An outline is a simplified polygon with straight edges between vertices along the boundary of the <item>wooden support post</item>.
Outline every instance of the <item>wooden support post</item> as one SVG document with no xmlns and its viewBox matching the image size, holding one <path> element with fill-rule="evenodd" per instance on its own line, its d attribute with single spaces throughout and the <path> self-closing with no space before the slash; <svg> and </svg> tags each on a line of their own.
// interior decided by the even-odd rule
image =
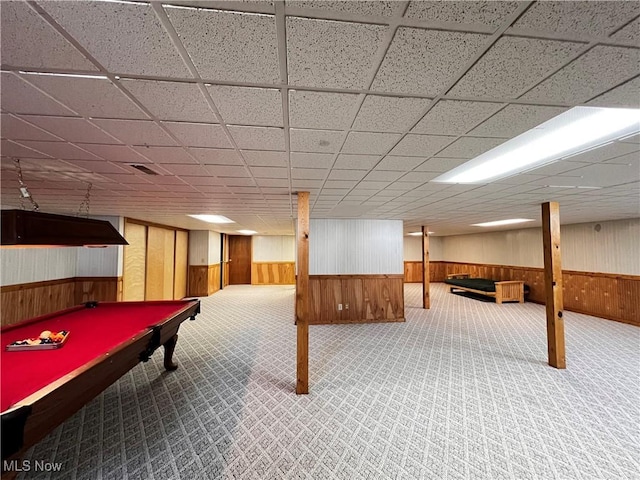
<svg viewBox="0 0 640 480">
<path fill-rule="evenodd" d="M 296 315 L 297 337 L 297 371 L 296 394 L 308 394 L 309 389 L 308 380 L 308 351 L 309 331 L 308 327 L 310 299 L 309 284 L 309 192 L 298 192 L 297 245 L 297 267 L 296 290 Z"/>
<path fill-rule="evenodd" d="M 548 350 L 548 363 L 555 368 L 562 369 L 566 368 L 563 308 L 563 288 L 561 260 L 559 206 L 557 202 L 542 203 L 542 220 L 544 255 L 544 263 L 545 293 L 547 328 Z"/>
<path fill-rule="evenodd" d="M 430 309 L 430 282 L 429 259 L 429 246 L 428 227 L 422 225 L 422 257 L 423 275 L 422 282 L 423 304 L 423 309 Z"/>
</svg>

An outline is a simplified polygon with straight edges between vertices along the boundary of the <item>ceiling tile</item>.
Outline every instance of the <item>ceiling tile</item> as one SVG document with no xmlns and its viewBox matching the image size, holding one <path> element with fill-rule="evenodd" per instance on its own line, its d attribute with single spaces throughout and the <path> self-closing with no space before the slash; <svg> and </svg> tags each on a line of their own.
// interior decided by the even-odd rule
<svg viewBox="0 0 640 480">
<path fill-rule="evenodd" d="M 290 154 L 291 168 L 329 168 L 333 164 L 334 158 L 334 154 L 308 153 L 292 152 Z"/>
<path fill-rule="evenodd" d="M 394 181 L 401 177 L 403 174 L 402 172 L 394 171 L 385 171 L 377 168 L 374 170 L 370 171 L 368 175 L 363 180 L 370 181 Z"/>
<path fill-rule="evenodd" d="M 333 168 L 330 173 L 328 179 L 332 180 L 351 181 L 360 181 L 368 172 L 368 170 L 341 169 L 340 169 Z"/>
<path fill-rule="evenodd" d="M 381 154 L 385 153 L 401 138 L 401 134 L 383 133 L 378 133 L 356 132 L 351 131 L 349 134 L 341 151 L 344 153 L 365 154 Z"/>
<path fill-rule="evenodd" d="M 124 79 L 119 82 L 138 99 L 153 115 L 162 120 L 171 120 L 195 122 L 216 123 L 218 119 L 210 108 L 205 98 L 196 84 L 176 82 L 137 80 Z"/>
<path fill-rule="evenodd" d="M 102 119 L 93 119 L 95 124 L 128 145 L 153 145 L 158 146 L 175 145 L 174 140 L 169 137 L 154 121 L 132 120 Z"/>
<path fill-rule="evenodd" d="M 412 132 L 440 135 L 461 135 L 466 133 L 476 125 L 498 109 L 502 105 L 497 103 L 460 101 L 441 100 L 433 107 L 413 129 Z"/>
<path fill-rule="evenodd" d="M 362 0 L 334 1 L 328 2 L 324 0 L 286 0 L 286 7 L 309 8 L 335 11 L 370 16 L 392 16 L 394 12 L 399 6 L 399 2 L 395 1 L 384 1 L 378 0 L 376 1 Z"/>
<path fill-rule="evenodd" d="M 637 144 L 622 142 L 616 142 L 607 144 L 599 148 L 589 150 L 586 152 L 566 158 L 571 161 L 590 163 L 598 163 L 628 154 L 637 152 L 640 148 Z"/>
<path fill-rule="evenodd" d="M 319 179 L 292 179 L 292 185 L 293 189 L 310 189 L 317 188 L 319 189 L 322 185 L 323 180 Z"/>
<path fill-rule="evenodd" d="M 469 132 L 469 135 L 488 137 L 512 138 L 533 128 L 566 111 L 568 108 L 557 107 L 526 105 L 519 105 L 511 104 Z"/>
<path fill-rule="evenodd" d="M 35 149 L 52 157 L 64 160 L 101 160 L 98 157 L 75 146 L 65 142 L 52 142 L 30 141 L 21 141 L 20 144 Z"/>
<path fill-rule="evenodd" d="M 35 159 L 21 158 L 20 161 L 21 170 L 24 172 L 36 172 L 45 175 L 49 173 L 72 172 L 77 172 L 87 170 L 80 166 L 67 162 L 55 159 L 41 158 Z M 17 177 L 14 162 L 10 159 L 3 158 L 1 163 L 3 171 L 3 180 L 10 179 L 11 188 L 18 187 Z M 25 181 L 29 184 L 30 173 L 25 177 Z"/>
<path fill-rule="evenodd" d="M 604 187 L 640 181 L 640 171 L 636 165 L 614 164 L 609 163 L 604 165 L 594 164 L 575 170 L 571 171 L 571 177 L 563 177 L 561 185 L 592 186 Z"/>
<path fill-rule="evenodd" d="M 339 154 L 334 165 L 333 169 L 343 169 L 368 170 L 374 167 L 380 161 L 380 156 L 374 155 L 357 155 Z"/>
<path fill-rule="evenodd" d="M 286 177 L 286 171 L 285 176 L 280 178 L 256 178 L 256 183 L 261 187 L 266 187 L 261 189 L 265 192 L 265 188 L 275 188 L 284 189 L 284 192 L 288 192 L 289 181 Z"/>
<path fill-rule="evenodd" d="M 271 15 L 260 15 L 210 10 L 195 10 L 164 7 L 181 40 L 202 78 L 210 80 L 263 83 L 276 83 L 280 80 L 279 74 L 275 17 Z"/>
<path fill-rule="evenodd" d="M 640 76 L 630 81 L 603 94 L 588 102 L 589 106 L 612 107 L 640 108 Z"/>
<path fill-rule="evenodd" d="M 5 72 L 0 72 L 0 82 L 1 92 L 0 99 L 1 107 L 4 112 L 28 114 L 53 115 L 60 115 L 64 116 L 75 115 L 75 113 L 41 92 L 22 79 L 32 76 L 28 75 L 17 75 Z"/>
<path fill-rule="evenodd" d="M 411 1 L 404 17 L 430 21 L 447 22 L 454 23 L 482 25 L 496 28 L 501 25 L 505 18 L 516 10 L 518 6 L 518 2 L 514 1 L 445 1 Z"/>
<path fill-rule="evenodd" d="M 535 3 L 515 22 L 514 27 L 541 31 L 590 35 L 607 35 L 612 29 L 625 23 L 640 13 L 640 8 L 636 2 L 610 2 L 604 1 L 600 2 L 566 1 L 545 1 Z"/>
<path fill-rule="evenodd" d="M 34 124 L 70 142 L 80 142 L 106 144 L 117 144 L 119 142 L 82 118 L 45 116 L 23 116 L 22 119 Z"/>
<path fill-rule="evenodd" d="M 427 30 L 400 27 L 396 33 L 372 85 L 373 90 L 402 93 L 416 93 L 431 96 L 438 96 L 453 81 L 463 65 L 473 57 L 487 39 L 484 35 L 467 33 Z"/>
<path fill-rule="evenodd" d="M 225 123 L 248 125 L 279 126 L 283 126 L 282 99 L 280 91 L 275 89 L 267 89 L 230 86 L 208 85 L 207 88 Z"/>
<path fill-rule="evenodd" d="M 524 95 L 522 99 L 532 101 L 579 103 L 586 101 L 640 73 L 640 50 L 636 49 L 601 46 L 597 46 L 576 60 Z"/>
<path fill-rule="evenodd" d="M 60 141 L 61 139 L 22 120 L 18 117 L 6 114 L 1 114 L 0 126 L 2 138 L 5 138 L 15 140 Z"/>
<path fill-rule="evenodd" d="M 368 95 L 365 100 L 359 112 L 353 125 L 353 129 L 363 131 L 392 132 L 402 132 L 406 131 L 413 126 L 430 103 L 431 99 L 390 97 L 372 95 Z"/>
<path fill-rule="evenodd" d="M 291 90 L 289 94 L 289 114 L 291 127 L 307 128 L 348 129 L 351 125 L 360 96 L 356 94 L 299 91 Z"/>
<path fill-rule="evenodd" d="M 27 69 L 31 68 L 41 70 L 49 68 L 91 71 L 97 68 L 77 50 L 61 35 L 55 30 L 38 14 L 30 8 L 26 2 L 17 1 L 2 2 L 2 8 L 0 12 L 2 28 L 1 34 L 2 52 L 2 63 Z"/>
<path fill-rule="evenodd" d="M 35 149 L 36 147 L 29 148 L 23 145 L 18 144 L 2 138 L 0 152 L 3 157 L 33 158 L 47 158 L 50 156 L 45 153 Z M 25 143 L 30 143 L 28 142 L 22 142 Z"/>
<path fill-rule="evenodd" d="M 68 163 L 72 164 L 76 166 L 91 172 L 100 174 L 109 173 L 131 173 L 130 171 L 116 164 L 110 162 L 104 161 L 69 160 Z"/>
<path fill-rule="evenodd" d="M 317 180 L 324 179 L 327 174 L 327 171 L 322 169 L 301 169 L 295 168 L 291 170 L 291 177 L 294 179 L 310 179 Z"/>
<path fill-rule="evenodd" d="M 572 171 L 590 164 L 580 162 L 576 162 L 565 160 L 551 163 L 541 167 L 529 170 L 526 172 L 538 175 L 554 176 L 558 175 L 569 176 L 576 176 L 570 172 Z M 558 184 L 556 180 L 550 179 L 550 184 Z"/>
<path fill-rule="evenodd" d="M 246 167 L 242 166 L 218 165 L 207 165 L 206 168 L 211 174 L 221 177 L 227 177 L 240 178 L 251 177 Z M 253 181 L 250 182 L 253 184 Z"/>
<path fill-rule="evenodd" d="M 232 148 L 233 146 L 224 131 L 221 125 L 215 124 L 198 123 L 176 122 L 162 122 L 176 137 L 182 145 L 190 147 Z"/>
<path fill-rule="evenodd" d="M 239 149 L 248 149 L 285 150 L 284 130 L 282 128 L 268 127 L 234 126 L 227 126 Z"/>
<path fill-rule="evenodd" d="M 102 79 L 32 75 L 28 77 L 28 81 L 81 115 L 89 117 L 147 119 L 147 115 L 132 101 L 106 78 Z"/>
<path fill-rule="evenodd" d="M 141 4 L 108 2 L 42 2 L 41 6 L 94 57 L 111 72 L 147 75 L 159 75 L 167 77 L 188 77 L 189 73 L 167 34 L 150 6 Z"/>
<path fill-rule="evenodd" d="M 402 171 L 406 172 L 411 170 L 425 161 L 425 157 L 394 156 L 389 155 L 384 157 L 380 163 L 376 167 L 376 169 L 392 171 Z"/>
<path fill-rule="evenodd" d="M 527 88 L 542 80 L 546 75 L 572 58 L 583 46 L 583 44 L 515 37 L 501 37 L 488 51 L 462 78 L 450 91 L 449 95 L 471 96 L 489 98 L 516 98 Z"/>
<path fill-rule="evenodd" d="M 184 148 L 173 146 L 134 146 L 133 149 L 140 154 L 143 155 L 154 163 L 163 164 L 167 163 L 170 164 L 194 164 L 197 162 L 188 155 Z"/>
<path fill-rule="evenodd" d="M 288 169 L 280 167 L 265 167 L 255 166 L 250 168 L 252 175 L 256 178 L 267 178 L 288 179 Z"/>
<path fill-rule="evenodd" d="M 293 129 L 290 129 L 290 137 L 291 151 L 318 153 L 333 153 L 337 152 L 342 144 L 343 136 L 343 132 L 328 130 L 313 130 Z"/>
<path fill-rule="evenodd" d="M 357 180 L 347 180 L 341 179 L 339 180 L 329 180 L 325 182 L 325 189 L 350 189 L 357 184 Z M 366 196 L 363 198 L 367 198 Z"/>
<path fill-rule="evenodd" d="M 268 151 L 257 151 L 243 150 L 242 154 L 247 161 L 247 165 L 258 167 L 285 167 L 288 165 L 286 152 Z"/>
<path fill-rule="evenodd" d="M 210 175 L 206 168 L 202 166 L 197 164 L 173 163 L 163 163 L 162 168 L 173 174 L 181 177 L 188 176 L 206 177 Z M 189 182 L 188 178 L 186 181 Z"/>
<path fill-rule="evenodd" d="M 439 176 L 439 172 L 417 171 L 413 171 L 408 173 L 402 177 L 397 181 L 402 182 L 420 182 L 422 183 L 427 182 Z"/>
<path fill-rule="evenodd" d="M 609 37 L 617 41 L 626 42 L 632 43 L 637 45 L 640 41 L 640 17 L 634 21 L 630 23 L 623 28 L 618 31 Z"/>
<path fill-rule="evenodd" d="M 290 84 L 302 86 L 332 88 L 367 88 L 376 54 L 380 47 L 387 27 L 378 25 L 288 17 L 286 25 L 287 29 L 288 71 Z"/>
<path fill-rule="evenodd" d="M 501 144 L 505 141 L 504 139 L 467 137 L 462 137 L 457 140 L 440 152 L 439 151 L 438 156 L 454 158 L 465 158 L 470 159 L 490 150 Z"/>
<path fill-rule="evenodd" d="M 187 150 L 198 159 L 199 163 L 206 165 L 208 164 L 213 165 L 243 165 L 242 159 L 236 150 L 205 148 L 188 148 Z"/>
<path fill-rule="evenodd" d="M 146 163 L 150 161 L 146 158 L 141 156 L 129 147 L 122 145 L 110 145 L 90 144 L 76 143 L 77 146 L 109 161 L 125 163 Z"/>
<path fill-rule="evenodd" d="M 443 136 L 425 135 L 409 134 L 405 136 L 391 152 L 391 155 L 428 157 L 434 154 L 453 141 L 456 138 L 452 136 Z"/>
</svg>

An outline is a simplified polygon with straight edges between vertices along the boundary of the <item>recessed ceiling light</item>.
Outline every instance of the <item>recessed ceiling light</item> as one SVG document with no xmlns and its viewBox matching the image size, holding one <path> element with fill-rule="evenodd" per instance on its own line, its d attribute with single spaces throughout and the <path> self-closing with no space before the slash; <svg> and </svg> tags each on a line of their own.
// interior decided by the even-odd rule
<svg viewBox="0 0 640 480">
<path fill-rule="evenodd" d="M 238 230 L 237 232 L 242 234 L 245 235 L 252 235 L 257 233 L 257 231 L 249 230 Z"/>
<path fill-rule="evenodd" d="M 640 131 L 640 109 L 603 108 L 589 107 L 576 107 L 558 116 L 439 176 L 431 181 L 442 183 L 484 183 L 542 166 L 594 148 L 598 148 L 617 139 L 626 137 Z"/>
<path fill-rule="evenodd" d="M 20 74 L 29 75 L 49 76 L 78 78 L 97 79 L 108 80 L 108 77 L 104 75 L 82 74 L 64 73 L 39 72 L 26 71 L 19 71 Z"/>
<path fill-rule="evenodd" d="M 220 215 L 198 214 L 194 215 L 188 215 L 191 217 L 203 221 L 210 223 L 223 224 L 232 223 L 236 223 L 226 217 Z"/>
<path fill-rule="evenodd" d="M 507 225 L 514 224 L 529 222 L 534 221 L 533 219 L 521 219 L 515 218 L 517 219 L 508 219 L 496 221 L 486 222 L 484 223 L 472 224 L 472 226 L 487 227 Z"/>
<path fill-rule="evenodd" d="M 422 236 L 422 232 L 421 231 L 417 231 L 415 232 L 411 232 L 406 235 L 413 236 Z M 430 231 L 426 232 L 430 235 L 435 233 L 434 232 Z"/>
</svg>

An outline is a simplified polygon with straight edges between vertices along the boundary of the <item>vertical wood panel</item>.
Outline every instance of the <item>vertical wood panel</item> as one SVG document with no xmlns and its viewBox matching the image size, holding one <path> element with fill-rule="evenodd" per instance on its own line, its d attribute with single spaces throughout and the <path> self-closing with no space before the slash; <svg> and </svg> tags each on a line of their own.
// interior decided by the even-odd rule
<svg viewBox="0 0 640 480">
<path fill-rule="evenodd" d="M 428 229 L 425 225 L 421 227 L 422 235 L 422 272 L 423 270 L 422 285 L 423 307 L 425 309 L 430 309 L 430 279 L 429 272 L 430 274 L 429 263 L 429 242 Z"/>
<path fill-rule="evenodd" d="M 125 222 L 125 238 L 130 245 L 124 246 L 123 290 L 122 298 L 126 301 L 145 301 L 146 279 L 147 226 L 134 223 Z"/>
<path fill-rule="evenodd" d="M 291 262 L 252 262 L 251 283 L 255 285 L 272 285 L 295 284 L 295 263 Z"/>
<path fill-rule="evenodd" d="M 145 282 L 146 286 L 145 291 L 145 300 L 162 300 L 164 297 L 164 285 L 165 275 L 164 270 L 165 264 L 165 229 L 149 226 L 147 232 L 147 250 L 146 261 L 147 265 Z"/>
<path fill-rule="evenodd" d="M 309 322 L 310 307 L 309 284 L 309 243 L 310 229 L 309 192 L 299 192 L 297 210 L 297 237 L 296 241 L 297 249 L 296 305 L 297 347 L 297 371 L 296 394 L 308 394 L 309 388 L 308 376 Z"/>
<path fill-rule="evenodd" d="M 173 230 L 163 229 L 164 237 L 164 243 L 163 254 L 164 258 L 163 262 L 164 266 L 163 271 L 163 295 L 162 299 L 167 300 L 172 300 L 174 296 L 175 250 L 175 236 L 176 232 Z"/>
<path fill-rule="evenodd" d="M 189 234 L 184 231 L 176 231 L 175 244 L 175 260 L 174 283 L 174 290 L 173 299 L 181 299 L 187 296 L 187 283 L 188 261 L 188 254 Z"/>
</svg>

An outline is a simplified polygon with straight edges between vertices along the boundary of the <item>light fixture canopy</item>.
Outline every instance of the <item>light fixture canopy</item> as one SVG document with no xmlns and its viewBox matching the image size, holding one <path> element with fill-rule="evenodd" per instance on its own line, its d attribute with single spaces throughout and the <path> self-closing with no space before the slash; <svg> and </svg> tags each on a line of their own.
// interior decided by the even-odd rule
<svg viewBox="0 0 640 480">
<path fill-rule="evenodd" d="M 533 219 L 514 218 L 516 219 L 507 219 L 495 221 L 485 222 L 484 223 L 472 224 L 472 226 L 485 227 L 490 227 L 508 225 L 514 224 L 523 223 L 534 221 Z"/>
<path fill-rule="evenodd" d="M 193 214 L 189 216 L 198 220 L 204 221 L 210 223 L 223 224 L 236 223 L 228 218 L 221 215 L 199 214 Z"/>
<path fill-rule="evenodd" d="M 432 182 L 445 183 L 485 183 L 526 171 L 593 149 L 601 147 L 618 139 L 630 136 L 640 131 L 640 109 L 581 107 L 575 107 L 544 123 L 435 178 Z"/>
</svg>

